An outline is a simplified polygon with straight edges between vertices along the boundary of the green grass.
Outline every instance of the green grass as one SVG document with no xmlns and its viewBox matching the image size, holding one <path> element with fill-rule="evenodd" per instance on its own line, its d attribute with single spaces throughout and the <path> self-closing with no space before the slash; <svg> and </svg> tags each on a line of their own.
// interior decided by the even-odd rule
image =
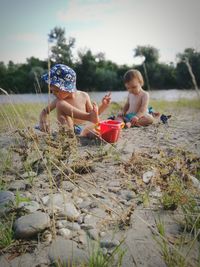
<svg viewBox="0 0 200 267">
<path fill-rule="evenodd" d="M 161 112 L 165 112 L 167 110 L 172 109 L 189 108 L 196 109 L 200 109 L 200 99 L 188 100 L 190 99 L 181 99 L 177 101 L 170 101 L 158 100 L 160 101 L 154 100 L 150 100 L 150 105 L 148 106 L 152 106 L 154 109 L 155 110 Z"/>
<path fill-rule="evenodd" d="M 3 222 L 0 222 L 0 249 L 2 249 L 8 247 L 12 243 L 14 239 L 13 224 L 13 219 L 14 219 L 12 215 L 12 218 Z"/>
<path fill-rule="evenodd" d="M 45 104 L 33 103 L 23 103 L 21 104 L 4 104 L 0 106 L 0 132 L 10 131 L 18 129 L 22 129 L 28 127 L 34 127 L 39 121 L 39 117 L 40 113 L 45 106 Z M 55 112 L 52 112 L 50 116 L 51 120 L 54 116 L 54 122 L 55 120 Z"/>
</svg>

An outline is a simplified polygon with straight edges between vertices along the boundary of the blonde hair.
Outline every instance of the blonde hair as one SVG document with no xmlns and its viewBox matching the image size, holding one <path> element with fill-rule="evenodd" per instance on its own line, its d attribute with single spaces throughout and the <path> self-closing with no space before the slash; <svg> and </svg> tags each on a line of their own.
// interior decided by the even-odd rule
<svg viewBox="0 0 200 267">
<path fill-rule="evenodd" d="M 123 79 L 124 83 L 126 83 L 130 82 L 133 78 L 137 78 L 139 82 L 141 85 L 142 87 L 144 84 L 144 80 L 142 75 L 141 72 L 135 69 L 131 69 L 129 70 L 124 74 Z"/>
</svg>

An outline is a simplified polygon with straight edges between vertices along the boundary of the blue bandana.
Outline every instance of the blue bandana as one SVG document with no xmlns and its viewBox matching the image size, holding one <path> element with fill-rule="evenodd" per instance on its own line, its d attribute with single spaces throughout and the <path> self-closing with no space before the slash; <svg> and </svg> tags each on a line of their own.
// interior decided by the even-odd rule
<svg viewBox="0 0 200 267">
<path fill-rule="evenodd" d="M 54 85 L 58 87 L 60 90 L 72 93 L 76 91 L 76 74 L 74 70 L 67 66 L 62 64 L 57 64 L 51 68 L 50 71 L 50 77 L 48 72 L 41 77 L 46 83 L 50 83 L 50 85 Z"/>
</svg>

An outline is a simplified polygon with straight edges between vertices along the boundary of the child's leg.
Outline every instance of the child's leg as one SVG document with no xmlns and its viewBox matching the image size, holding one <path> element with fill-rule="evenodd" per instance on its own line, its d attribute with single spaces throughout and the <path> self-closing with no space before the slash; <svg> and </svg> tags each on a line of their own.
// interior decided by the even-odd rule
<svg viewBox="0 0 200 267">
<path fill-rule="evenodd" d="M 138 120 L 138 121 L 136 125 L 137 126 L 147 126 L 153 123 L 154 120 L 152 116 L 148 114 L 147 114 L 143 116 Z"/>
<path fill-rule="evenodd" d="M 59 100 L 56 105 L 57 113 L 57 117 L 58 121 L 62 124 L 66 124 L 66 117 L 69 117 L 82 120 L 89 121 L 95 123 L 96 123 L 99 121 L 98 114 L 98 109 L 96 104 L 93 104 L 93 110 L 89 113 L 83 111 L 73 106 L 64 100 Z M 71 128 L 71 122 L 69 122 L 70 126 Z"/>
<path fill-rule="evenodd" d="M 81 136 L 92 138 L 94 137 L 98 137 L 99 135 L 99 131 L 96 130 L 94 126 L 95 125 L 89 125 L 85 127 L 82 131 L 80 135 Z"/>
</svg>

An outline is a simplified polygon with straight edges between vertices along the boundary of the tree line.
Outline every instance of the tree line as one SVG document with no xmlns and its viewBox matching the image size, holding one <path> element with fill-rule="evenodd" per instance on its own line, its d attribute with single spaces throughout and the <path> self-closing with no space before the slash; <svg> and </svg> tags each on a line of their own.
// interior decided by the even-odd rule
<svg viewBox="0 0 200 267">
<path fill-rule="evenodd" d="M 135 68 L 142 72 L 145 82 L 144 89 L 189 89 L 193 88 L 193 83 L 186 62 L 189 63 L 195 78 L 198 88 L 200 84 L 200 53 L 192 48 L 185 49 L 184 52 L 177 55 L 177 64 L 172 63 L 168 64 L 159 62 L 159 50 L 152 46 L 137 46 L 133 51 L 133 57 L 140 57 L 144 60 L 141 64 L 129 66 L 127 65 L 118 65 L 111 61 L 106 59 L 104 53 L 93 54 L 89 48 L 78 52 L 78 57 L 75 59 L 72 52 L 75 45 L 75 39 L 71 37 L 67 39 L 65 36 L 65 30 L 59 27 L 56 27 L 48 34 L 50 55 L 47 60 L 43 60 L 33 57 L 28 58 L 24 64 L 16 64 L 10 61 L 7 65 L 0 61 L 0 87 L 10 93 L 24 93 L 47 92 L 47 86 L 41 80 L 42 74 L 48 71 L 48 65 L 52 66 L 57 63 L 62 63 L 70 66 L 77 72 L 77 88 L 86 91 L 104 91 L 109 90 L 111 91 L 124 90 L 123 80 L 123 76 L 126 71 L 131 68 Z"/>
</svg>

